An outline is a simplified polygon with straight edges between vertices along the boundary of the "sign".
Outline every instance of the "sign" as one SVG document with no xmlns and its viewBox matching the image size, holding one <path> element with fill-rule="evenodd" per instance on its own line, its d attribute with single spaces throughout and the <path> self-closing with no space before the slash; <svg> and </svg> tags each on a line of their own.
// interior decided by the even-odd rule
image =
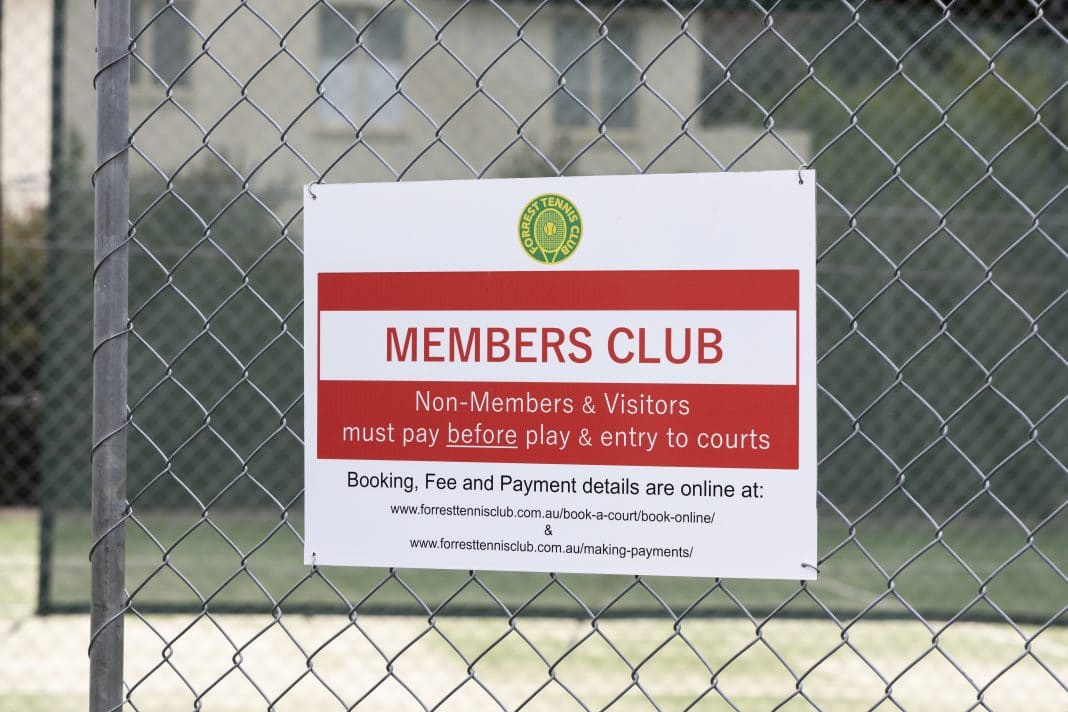
<svg viewBox="0 0 1068 712">
<path fill-rule="evenodd" d="M 627 176 L 314 186 L 305 199 L 305 563 L 406 567 L 812 579 L 816 558 L 815 267 L 815 176 L 793 172 Z"/>
</svg>

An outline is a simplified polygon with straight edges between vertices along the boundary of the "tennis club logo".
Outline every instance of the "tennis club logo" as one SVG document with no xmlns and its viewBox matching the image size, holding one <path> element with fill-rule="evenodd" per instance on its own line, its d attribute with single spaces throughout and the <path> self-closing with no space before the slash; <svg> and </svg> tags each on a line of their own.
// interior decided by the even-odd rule
<svg viewBox="0 0 1068 712">
<path fill-rule="evenodd" d="M 561 262 L 571 256 L 580 244 L 582 233 L 582 222 L 578 210 L 570 200 L 558 194 L 548 193 L 536 197 L 527 203 L 521 213 L 519 223 L 519 239 L 522 246 L 529 256 L 537 261 L 547 264 L 553 264 Z"/>
</svg>

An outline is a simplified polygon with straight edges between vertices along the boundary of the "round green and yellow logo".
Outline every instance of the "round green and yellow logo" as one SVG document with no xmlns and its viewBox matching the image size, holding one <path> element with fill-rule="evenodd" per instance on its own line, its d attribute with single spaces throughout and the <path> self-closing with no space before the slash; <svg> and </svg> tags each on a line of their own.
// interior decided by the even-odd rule
<svg viewBox="0 0 1068 712">
<path fill-rule="evenodd" d="M 519 239 L 522 246 L 529 256 L 538 261 L 547 264 L 554 264 L 563 261 L 572 255 L 580 243 L 582 232 L 582 220 L 572 201 L 558 194 L 548 193 L 536 197 L 526 204 L 521 213 L 519 223 Z"/>
</svg>

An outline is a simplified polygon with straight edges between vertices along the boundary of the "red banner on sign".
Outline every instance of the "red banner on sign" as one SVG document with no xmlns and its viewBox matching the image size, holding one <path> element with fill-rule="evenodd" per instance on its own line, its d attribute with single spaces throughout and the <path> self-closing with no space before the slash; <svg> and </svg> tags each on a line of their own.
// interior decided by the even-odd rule
<svg viewBox="0 0 1068 712">
<path fill-rule="evenodd" d="M 398 380 L 319 380 L 317 404 L 317 456 L 322 459 L 524 463 L 778 469 L 798 469 L 798 386 L 786 385 L 703 383 L 601 383 L 592 372 L 590 383 Z M 725 271 L 660 271 L 416 273 L 319 274 L 319 311 L 422 311 L 440 314 L 497 310 L 565 311 L 632 310 L 672 312 L 694 310 L 798 311 L 798 273 L 794 270 L 729 270 Z M 796 332 L 790 361 L 797 363 Z"/>
<path fill-rule="evenodd" d="M 554 463 L 779 469 L 798 468 L 797 387 L 789 386 L 587 384 L 322 381 L 318 392 L 318 458 L 329 459 Z"/>
<path fill-rule="evenodd" d="M 651 270 L 645 271 L 536 272 L 532 271 L 380 273 L 320 273 L 319 278 L 319 307 L 320 311 L 411 310 L 590 310 L 629 309 L 652 310 L 796 310 L 798 306 L 798 272 L 794 270 Z"/>
</svg>

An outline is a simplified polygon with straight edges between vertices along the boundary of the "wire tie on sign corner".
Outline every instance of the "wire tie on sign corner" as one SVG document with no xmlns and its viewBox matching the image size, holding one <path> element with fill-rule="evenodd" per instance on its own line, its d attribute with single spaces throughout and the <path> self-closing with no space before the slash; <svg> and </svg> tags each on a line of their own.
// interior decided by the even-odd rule
<svg viewBox="0 0 1068 712">
<path fill-rule="evenodd" d="M 800 185 L 804 185 L 803 174 L 803 170 L 807 167 L 802 163 L 798 168 L 798 181 Z"/>
<path fill-rule="evenodd" d="M 810 564 L 806 562 L 801 562 L 801 568 L 808 568 L 814 570 L 818 574 L 821 572 L 818 566 Z"/>
<path fill-rule="evenodd" d="M 317 559 L 317 552 L 312 552 L 312 567 L 314 571 L 318 568 Z"/>
<path fill-rule="evenodd" d="M 308 183 L 305 187 L 308 193 L 313 200 L 317 200 L 317 195 L 313 192 L 312 187 L 315 183 Z"/>
</svg>

